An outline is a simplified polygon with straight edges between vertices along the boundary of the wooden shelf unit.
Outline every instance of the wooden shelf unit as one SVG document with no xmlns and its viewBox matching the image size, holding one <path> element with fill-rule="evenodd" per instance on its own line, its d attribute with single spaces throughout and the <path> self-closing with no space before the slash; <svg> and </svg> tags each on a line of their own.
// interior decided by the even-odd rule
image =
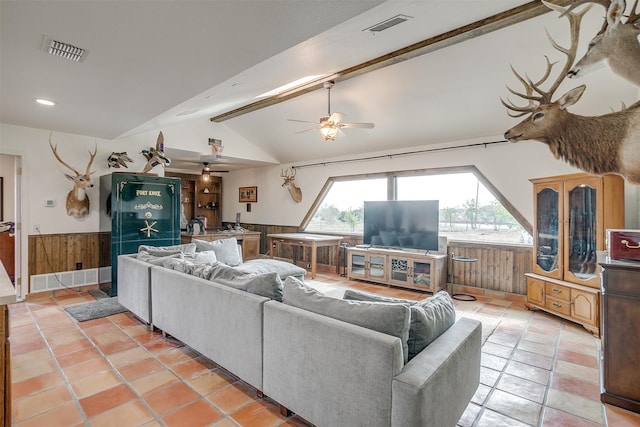
<svg viewBox="0 0 640 427">
<path fill-rule="evenodd" d="M 357 279 L 434 293 L 446 288 L 446 264 L 447 256 L 443 254 L 427 254 L 416 252 L 379 248 L 365 248 L 349 247 L 347 251 L 347 275 L 349 279 Z"/>
<path fill-rule="evenodd" d="M 596 176 L 581 173 L 530 180 L 534 185 L 534 228 L 533 273 L 526 273 L 527 291 L 527 308 L 540 309 L 580 324 L 597 337 L 600 333 L 600 276 L 596 252 L 605 250 L 605 229 L 624 227 L 624 179 L 615 175 Z"/>
<path fill-rule="evenodd" d="M 222 192 L 222 177 L 210 175 L 209 182 L 204 182 L 201 175 L 186 174 L 167 172 L 166 176 L 181 178 L 181 201 L 187 221 L 188 222 L 198 216 L 205 217 L 207 229 L 216 230 L 221 228 L 222 224 L 221 208 Z"/>
</svg>

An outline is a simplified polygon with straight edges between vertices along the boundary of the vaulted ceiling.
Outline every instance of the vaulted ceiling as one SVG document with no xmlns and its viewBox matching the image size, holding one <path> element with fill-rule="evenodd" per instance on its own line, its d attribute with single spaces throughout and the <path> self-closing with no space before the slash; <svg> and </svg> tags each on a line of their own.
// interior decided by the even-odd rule
<svg viewBox="0 0 640 427">
<path fill-rule="evenodd" d="M 498 98 L 509 95 L 504 84 L 519 87 L 508 65 L 536 76 L 544 71 L 544 55 L 558 56 L 546 39 L 545 28 L 562 43 L 568 36 L 568 25 L 554 13 L 547 13 L 501 29 L 491 24 L 496 15 L 508 18 L 511 9 L 534 10 L 538 3 L 519 0 L 345 0 L 300 1 L 288 0 L 222 1 L 5 1 L 0 2 L 0 121 L 4 123 L 111 139 L 169 127 L 187 120 L 206 120 L 259 101 L 258 95 L 305 76 L 318 75 L 337 80 L 331 94 L 331 110 L 344 113 L 346 122 L 375 122 L 375 129 L 348 129 L 333 142 L 324 142 L 316 131 L 304 132 L 306 123 L 287 122 L 287 118 L 314 121 L 327 114 L 327 93 L 318 82 L 304 94 L 220 122 L 282 163 L 303 161 L 480 138 L 494 139 L 517 121 L 508 117 Z M 601 114 L 637 98 L 638 90 L 615 77 L 607 70 L 588 75 L 584 109 L 592 114 Z M 82 63 L 48 55 L 41 47 L 48 37 L 86 49 L 88 54 Z M 585 18 L 581 51 L 600 26 L 605 10 L 597 6 Z M 370 68 L 361 64 L 426 40 L 427 51 L 406 52 Z M 365 29 L 398 15 L 409 16 L 407 21 L 375 34 Z M 54 99 L 58 105 L 48 109 L 33 102 L 38 97 Z M 446 40 L 443 34 L 457 36 Z M 566 87 L 578 85 L 571 80 Z"/>
</svg>

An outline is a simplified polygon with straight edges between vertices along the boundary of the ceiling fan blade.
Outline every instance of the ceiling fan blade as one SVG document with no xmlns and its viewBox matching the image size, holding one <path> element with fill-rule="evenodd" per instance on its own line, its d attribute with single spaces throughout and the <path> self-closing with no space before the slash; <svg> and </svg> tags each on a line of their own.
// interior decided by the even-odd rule
<svg viewBox="0 0 640 427">
<path fill-rule="evenodd" d="M 210 173 L 227 173 L 230 171 L 228 170 L 211 170 Z"/>
<path fill-rule="evenodd" d="M 375 125 L 372 123 L 340 123 L 337 125 L 341 128 L 366 128 L 371 129 L 369 128 L 374 128 Z"/>
<path fill-rule="evenodd" d="M 318 122 L 302 120 L 292 119 L 286 119 L 289 121 L 304 123 L 314 124 L 318 124 Z"/>
<path fill-rule="evenodd" d="M 313 130 L 321 129 L 319 127 L 315 127 L 313 128 L 309 128 L 301 131 L 295 132 L 295 134 L 299 134 L 303 133 Z"/>
<path fill-rule="evenodd" d="M 327 120 L 335 124 L 339 123 L 344 117 L 345 116 L 343 113 L 336 112 L 332 113 L 328 119 Z"/>
</svg>

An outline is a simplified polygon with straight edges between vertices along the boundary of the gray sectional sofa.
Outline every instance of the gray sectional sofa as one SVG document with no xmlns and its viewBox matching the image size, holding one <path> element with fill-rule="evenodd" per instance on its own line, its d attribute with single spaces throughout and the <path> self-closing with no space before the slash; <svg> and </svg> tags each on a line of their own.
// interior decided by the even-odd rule
<svg viewBox="0 0 640 427">
<path fill-rule="evenodd" d="M 440 330 L 434 340 L 407 361 L 407 342 L 414 330 L 412 315 L 424 308 L 407 301 L 348 301 L 327 297 L 308 287 L 294 275 L 276 284 L 283 292 L 274 294 L 269 282 L 260 282 L 269 292 L 252 287 L 244 279 L 219 282 L 209 276 L 217 274 L 215 267 L 205 266 L 189 273 L 180 271 L 180 261 L 165 259 L 162 265 L 151 265 L 131 256 L 120 256 L 119 261 L 119 297 L 145 293 L 139 289 L 132 293 L 124 287 L 136 287 L 147 279 L 150 318 L 154 326 L 185 343 L 288 409 L 317 426 L 431 426 L 438 427 L 455 426 L 479 384 L 481 333 L 481 323 L 470 319 L 451 319 L 450 310 L 426 311 L 427 321 L 434 322 Z M 262 271 L 256 275 L 264 278 L 274 274 Z"/>
</svg>

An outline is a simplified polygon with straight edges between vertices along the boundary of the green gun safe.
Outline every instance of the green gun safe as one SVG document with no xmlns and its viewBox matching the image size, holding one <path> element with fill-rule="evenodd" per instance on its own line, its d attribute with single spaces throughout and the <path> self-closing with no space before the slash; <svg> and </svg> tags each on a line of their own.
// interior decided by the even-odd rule
<svg viewBox="0 0 640 427">
<path fill-rule="evenodd" d="M 159 246 L 167 246 L 180 244 L 180 179 L 127 173 L 114 173 L 101 177 L 101 202 L 101 223 L 106 221 L 111 223 L 111 283 L 101 283 L 100 288 L 111 296 L 117 296 L 117 255 L 136 253 L 140 245 Z"/>
</svg>

